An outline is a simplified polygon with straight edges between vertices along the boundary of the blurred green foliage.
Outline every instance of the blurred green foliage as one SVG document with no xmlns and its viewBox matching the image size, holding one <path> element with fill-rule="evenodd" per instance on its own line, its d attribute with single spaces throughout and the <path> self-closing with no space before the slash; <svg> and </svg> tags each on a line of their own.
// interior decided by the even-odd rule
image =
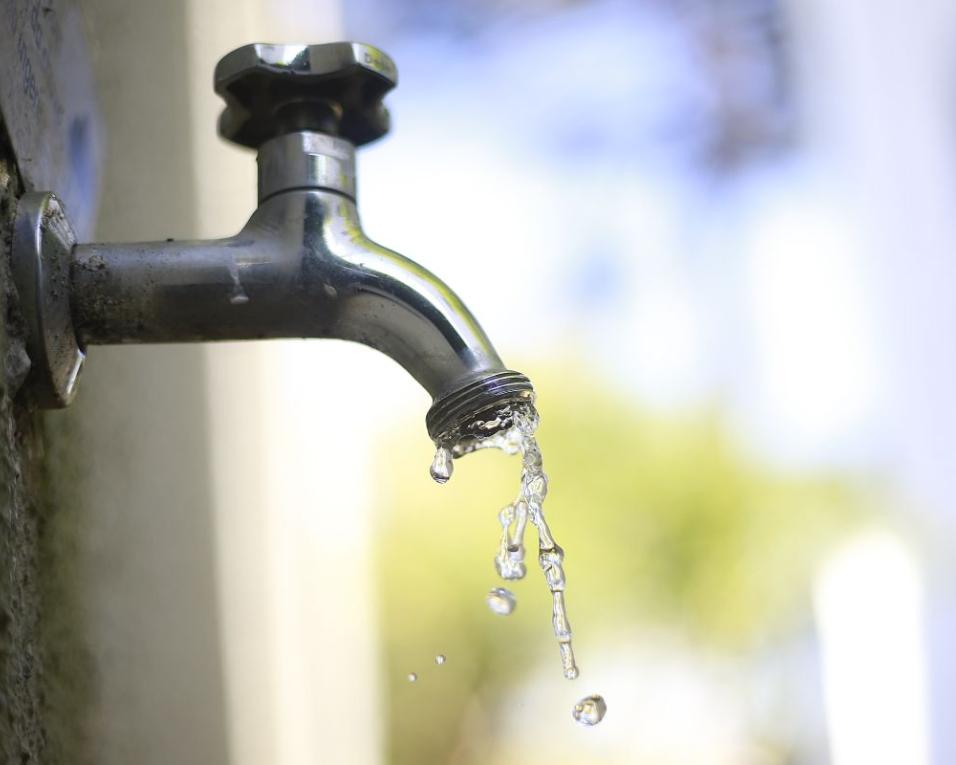
<svg viewBox="0 0 956 765">
<path fill-rule="evenodd" d="M 662 418 L 642 410 L 633 400 L 569 369 L 538 370 L 534 377 L 542 419 L 539 437 L 551 488 L 545 508 L 552 530 L 566 552 L 568 612 L 576 635 L 640 624 L 665 625 L 722 650 L 744 653 L 807 621 L 809 613 L 809 583 L 816 560 L 861 516 L 862 501 L 851 483 L 836 476 L 794 476 L 775 471 L 744 455 L 714 412 Z M 514 586 L 519 606 L 511 617 L 496 617 L 484 606 L 484 595 L 500 584 L 492 565 L 500 529 L 496 512 L 517 495 L 520 460 L 488 450 L 457 461 L 451 483 L 439 487 L 427 477 L 431 454 L 419 422 L 411 422 L 383 448 L 379 469 L 379 532 L 377 540 L 384 661 L 388 678 L 388 761 L 401 765 L 484 762 L 481 722 L 509 684 L 520 682 L 523 670 L 546 655 L 561 671 L 550 623 L 550 598 L 535 559 L 534 529 L 528 528 L 529 573 Z M 437 653 L 449 655 L 445 667 L 433 664 Z M 406 681 L 411 670 L 420 674 L 417 684 Z M 588 656 L 580 655 L 584 673 Z"/>
</svg>

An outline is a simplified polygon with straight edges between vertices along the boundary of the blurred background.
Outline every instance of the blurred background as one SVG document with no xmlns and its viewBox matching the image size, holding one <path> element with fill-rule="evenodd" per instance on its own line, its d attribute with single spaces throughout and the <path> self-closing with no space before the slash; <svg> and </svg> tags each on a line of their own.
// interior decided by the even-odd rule
<svg viewBox="0 0 956 765">
<path fill-rule="evenodd" d="M 956 595 L 953 591 L 956 487 L 956 299 L 956 6 L 948 2 L 784 0 L 309 0 L 198 0 L 181 4 L 182 84 L 153 81 L 157 92 L 186 88 L 185 103 L 163 112 L 161 130 L 177 125 L 189 160 L 171 193 L 191 189 L 189 216 L 151 217 L 157 236 L 221 236 L 239 229 L 255 203 L 254 157 L 218 140 L 211 72 L 217 58 L 244 42 L 362 40 L 383 48 L 397 61 L 401 83 L 390 97 L 393 132 L 359 154 L 359 203 L 368 235 L 440 274 L 477 315 L 509 366 L 527 373 L 537 387 L 551 529 L 566 551 L 567 600 L 582 676 L 564 680 L 551 630 L 548 591 L 536 566 L 514 588 L 519 606 L 505 619 L 487 610 L 501 509 L 518 492 L 519 460 L 487 451 L 460 460 L 448 486 L 431 483 L 426 394 L 399 368 L 364 347 L 306 341 L 206 347 L 192 360 L 203 403 L 192 418 L 212 483 L 182 512 L 177 533 L 195 543 L 195 517 L 209 517 L 194 559 L 207 562 L 210 593 L 177 617 L 179 625 L 202 615 L 210 631 L 201 657 L 218 721 L 193 733 L 225 741 L 207 761 L 262 763 L 782 765 L 918 765 L 956 762 Z M 159 10 L 101 0 L 85 21 L 103 96 L 108 151 L 99 236 L 146 238 L 127 216 L 128 194 L 143 177 L 128 166 L 148 113 L 130 114 L 134 88 L 110 88 L 111 39 L 147 46 Z M 171 708 L 200 680 L 165 671 L 164 608 L 131 596 L 126 624 L 141 624 L 136 659 L 98 665 L 106 695 L 120 708 L 162 674 Z M 608 716 L 592 729 L 570 718 L 575 701 L 592 692 L 606 697 Z M 128 744 L 109 751 L 137 753 L 135 726 L 101 724 Z M 160 703 L 133 706 L 147 728 Z M 122 352 L 94 349 L 89 368 Z"/>
</svg>

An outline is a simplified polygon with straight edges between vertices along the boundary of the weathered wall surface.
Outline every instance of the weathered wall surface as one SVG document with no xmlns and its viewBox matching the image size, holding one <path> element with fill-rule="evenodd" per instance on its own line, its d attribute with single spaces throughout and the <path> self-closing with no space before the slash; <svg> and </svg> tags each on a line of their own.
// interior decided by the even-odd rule
<svg viewBox="0 0 956 765">
<path fill-rule="evenodd" d="M 88 663 L 92 690 L 84 705 L 87 757 L 96 764 L 223 763 L 228 759 L 211 517 L 203 355 L 197 346 L 90 348 L 77 399 L 68 410 L 44 413 L 45 485 L 51 510 L 44 546 L 56 601 L 70 604 L 59 631 L 78 630 L 83 642 L 59 673 L 61 677 Z M 78 5 L 85 22 L 105 134 L 100 214 L 95 235 L 98 241 L 145 240 L 195 235 L 196 200 L 192 170 L 186 47 L 187 26 L 184 2 L 130 3 L 125 0 L 88 0 Z M 58 698 L 64 707 L 52 710 L 54 720 L 69 720 L 81 699 L 69 683 Z M 62 762 L 77 762 L 64 751 Z"/>
<path fill-rule="evenodd" d="M 4 763 L 41 763 L 44 739 L 41 685 L 43 663 L 39 633 L 41 608 L 39 572 L 39 522 L 37 495 L 40 443 L 32 414 L 27 408 L 14 402 L 11 396 L 26 369 L 23 346 L 16 337 L 16 306 L 10 285 L 9 254 L 12 217 L 20 184 L 5 132 L 0 137 L 0 303 L 0 359 L 3 363 L 0 378 L 0 551 L 0 759 Z"/>
<path fill-rule="evenodd" d="M 0 142 L 0 496 L 0 763 L 226 763 L 228 756 L 207 455 L 205 366 L 201 349 L 184 347 L 91 349 L 76 404 L 68 410 L 38 414 L 10 396 L 24 370 L 22 346 L 16 342 L 16 311 L 9 280 L 9 233 L 16 195 L 22 190 L 9 146 Z M 95 237 L 103 240 L 193 236 L 196 202 L 192 173 L 184 1 L 128 3 L 115 0 L 89 0 L 79 5 L 93 50 L 95 76 L 105 128 L 101 212 Z M 22 31 L 28 41 L 41 38 L 43 20 L 62 11 L 67 3 L 2 0 L 3 28 L 6 50 Z"/>
<path fill-rule="evenodd" d="M 28 188 L 53 188 L 73 205 L 73 219 L 82 235 L 89 236 L 95 206 L 98 158 L 96 110 L 82 38 L 78 38 L 79 18 L 67 0 L 0 0 L 0 199 L 0 756 L 2 763 L 83 761 L 84 711 L 93 688 L 72 603 L 58 584 L 68 582 L 73 556 L 51 556 L 46 544 L 50 530 L 47 498 L 43 490 L 47 467 L 40 423 L 35 412 L 16 393 L 29 367 L 20 336 L 19 308 L 9 272 L 12 223 L 18 195 Z M 57 759 L 58 748 L 70 755 Z"/>
</svg>

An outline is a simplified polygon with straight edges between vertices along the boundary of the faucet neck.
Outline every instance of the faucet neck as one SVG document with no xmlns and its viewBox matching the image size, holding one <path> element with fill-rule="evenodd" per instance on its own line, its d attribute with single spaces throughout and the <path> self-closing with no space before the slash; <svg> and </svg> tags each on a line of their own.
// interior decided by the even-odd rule
<svg viewBox="0 0 956 765">
<path fill-rule="evenodd" d="M 306 189 L 324 189 L 342 194 L 355 201 L 355 147 L 348 140 L 312 131 L 299 131 L 280 135 L 260 145 L 258 157 L 258 200 L 260 205 L 267 199 L 283 191 Z"/>
</svg>

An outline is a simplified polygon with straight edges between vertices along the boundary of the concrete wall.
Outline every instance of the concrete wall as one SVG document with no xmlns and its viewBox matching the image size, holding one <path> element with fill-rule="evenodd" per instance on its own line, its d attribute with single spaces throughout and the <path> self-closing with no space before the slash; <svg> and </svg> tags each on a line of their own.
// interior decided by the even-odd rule
<svg viewBox="0 0 956 765">
<path fill-rule="evenodd" d="M 79 756 L 76 740 L 63 742 L 62 761 L 108 763 L 225 763 L 228 757 L 215 571 L 203 353 L 196 347 L 90 348 L 78 398 L 71 409 L 44 414 L 49 518 L 47 532 L 49 575 L 55 580 L 49 618 L 76 640 L 73 652 L 63 658 L 62 671 L 73 678 L 60 695 L 60 706 L 50 716 L 83 719 L 72 736 L 83 739 L 83 756 Z M 97 239 L 107 241 L 191 236 L 197 219 L 196 193 L 190 153 L 189 68 L 185 50 L 188 11 L 184 2 L 131 3 L 120 0 L 91 0 L 82 4 L 104 124 L 106 149 Z M 56 618 L 62 602 L 69 605 L 64 618 Z"/>
<path fill-rule="evenodd" d="M 192 349 L 150 355 L 98 353 L 83 386 L 89 392 L 75 409 L 40 417 L 23 398 L 12 398 L 27 368 L 8 258 L 15 199 L 24 189 L 13 150 L 0 137 L 0 318 L 0 429 L 0 634 L 0 760 L 11 763 L 226 762 L 226 740 L 210 534 L 208 476 L 205 456 L 201 353 Z M 189 178 L 188 157 L 176 161 L 186 129 L 185 67 L 168 52 L 182 46 L 185 26 L 183 8 L 172 2 L 132 19 L 121 3 L 95 2 L 84 5 L 88 22 L 116 42 L 98 55 L 97 73 L 113 137 L 105 174 L 109 190 L 101 236 L 156 236 L 163 225 L 189 226 L 191 195 L 174 185 Z M 18 104 L 17 118 L 29 122 L 31 108 L 53 108 L 35 127 L 53 155 L 63 119 L 45 90 L 55 78 L 59 50 L 74 44 L 56 20 L 73 9 L 66 3 L 4 2 L 3 46 L 19 56 L 4 56 L 5 78 L 36 96 Z M 163 87 L 141 88 L 155 76 L 156 62 L 163 61 Z M 162 187 L 141 182 L 150 177 L 170 181 Z M 130 213 L 131 200 L 143 204 Z"/>
<path fill-rule="evenodd" d="M 40 581 L 39 520 L 37 494 L 40 442 L 31 412 L 11 398 L 20 377 L 15 367 L 22 366 L 23 348 L 18 339 L 14 312 L 16 300 L 10 289 L 9 253 L 11 224 L 20 183 L 6 136 L 0 136 L 0 282 L 3 286 L 0 296 L 0 356 L 4 361 L 0 384 L 0 507 L 0 760 L 4 763 L 37 763 L 41 761 L 44 737 L 41 682 L 43 666 L 39 632 L 41 611 L 40 596 L 42 585 Z"/>
<path fill-rule="evenodd" d="M 226 763 L 228 744 L 212 520 L 204 354 L 198 347 L 91 349 L 78 401 L 70 410 L 39 415 L 11 394 L 24 367 L 8 267 L 9 225 L 20 184 L 11 150 L 0 145 L 0 284 L 4 284 L 0 348 L 7 372 L 0 380 L 0 480 L 5 489 L 0 505 L 0 761 L 14 763 Z M 184 2 L 139 3 L 93 0 L 81 6 L 91 47 L 106 136 L 98 239 L 144 239 L 194 234 L 197 215 L 196 188 L 192 170 L 187 8 Z M 67 3 L 19 3 L 4 5 L 4 45 L 25 37 L 46 53 L 61 41 L 44 33 L 49 16 L 68 11 Z"/>
</svg>

